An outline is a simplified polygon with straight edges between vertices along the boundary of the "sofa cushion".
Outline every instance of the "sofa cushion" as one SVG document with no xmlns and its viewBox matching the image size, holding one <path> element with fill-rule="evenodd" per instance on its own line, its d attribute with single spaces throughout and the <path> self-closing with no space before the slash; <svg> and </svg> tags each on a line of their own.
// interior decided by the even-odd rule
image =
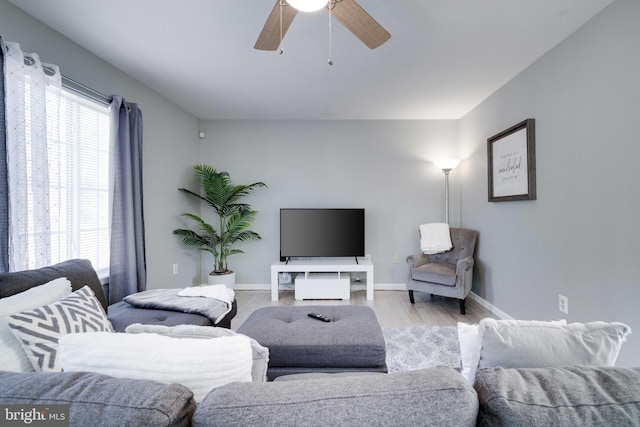
<svg viewBox="0 0 640 427">
<path fill-rule="evenodd" d="M 69 404 L 69 425 L 76 426 L 189 426 L 196 407 L 192 392 L 185 387 L 178 384 L 167 385 L 151 381 L 120 379 L 93 373 L 18 373 L 0 372 L 0 402 L 4 404 L 47 405 Z"/>
<path fill-rule="evenodd" d="M 332 378 L 354 377 L 354 376 L 387 375 L 386 373 L 382 372 L 360 371 L 350 371 L 346 372 L 317 372 L 283 375 L 279 376 L 273 380 L 274 382 L 285 381 L 296 381 L 313 379 Z"/>
<path fill-rule="evenodd" d="M 206 326 L 214 326 L 213 322 L 204 316 L 196 314 L 157 309 L 139 308 L 133 306 L 124 301 L 121 301 L 109 306 L 108 317 L 112 324 L 115 331 L 123 333 L 130 324 L 139 323 L 153 325 L 161 325 L 169 327 L 184 324 Z M 235 299 L 232 304 L 231 311 L 222 319 L 215 326 L 231 329 L 231 320 L 237 315 L 237 302 Z"/>
<path fill-rule="evenodd" d="M 506 369 L 502 368 L 480 369 L 476 376 L 475 388 L 478 394 L 480 406 L 478 421 L 478 426 L 531 426 L 536 425 L 559 426 L 584 426 L 603 425 L 620 427 L 625 426 L 637 426 L 640 419 L 640 369 L 634 369 L 607 367 L 567 367 L 559 368 Z"/>
<path fill-rule="evenodd" d="M 20 342 L 35 371 L 60 371 L 60 363 L 58 355 L 58 343 L 60 338 L 67 334 L 75 334 L 87 332 L 102 331 L 113 332 L 112 327 L 102 307 L 90 287 L 86 286 L 54 303 L 12 315 L 7 318 L 7 322 L 11 331 Z"/>
<path fill-rule="evenodd" d="M 384 425 L 422 425 L 426 423 L 436 426 L 475 426 L 478 404 L 476 392 L 453 368 L 440 367 L 392 374 L 334 377 L 293 381 L 281 381 L 262 383 L 238 383 L 228 384 L 210 392 L 197 409 L 193 419 L 193 426 L 258 425 L 262 426 L 303 425 L 317 424 L 330 426 L 337 425 L 359 426 Z"/>
<path fill-rule="evenodd" d="M 90 287 L 106 312 L 108 303 L 103 290 L 99 279 L 89 260 L 77 259 L 73 259 L 50 266 L 37 269 L 16 272 L 4 273 L 0 273 L 0 298 L 2 298 L 22 292 L 35 286 L 42 285 L 56 278 L 65 277 L 71 282 L 72 290 L 76 291 L 86 286 Z"/>
<path fill-rule="evenodd" d="M 130 334 L 97 332 L 82 334 L 69 334 L 60 339 L 60 364 L 64 371 L 83 371 L 94 372 L 121 378 L 131 378 L 153 380 L 168 384 L 179 383 L 189 388 L 194 393 L 194 397 L 198 402 L 212 389 L 232 381 L 242 381 L 251 382 L 252 355 L 249 338 L 241 335 L 222 337 L 212 340 L 188 338 L 175 338 L 153 334 Z"/>
<path fill-rule="evenodd" d="M 611 323 L 599 322 L 560 324 L 549 322 L 533 322 L 523 323 L 513 320 L 482 319 L 479 323 L 479 332 L 482 342 L 478 368 L 492 367 L 519 368 L 554 367 L 583 365 L 590 366 L 614 366 L 622 345 L 630 331 L 629 326 L 615 322 Z"/>
<path fill-rule="evenodd" d="M 65 278 L 58 278 L 50 282 L 27 290 L 9 297 L 0 299 L 0 349 L 0 371 L 6 371 L 25 372 L 34 370 L 21 344 L 10 331 L 6 318 L 11 315 L 55 302 L 71 293 L 71 283 Z"/>
<path fill-rule="evenodd" d="M 197 314 L 186 313 L 173 311 L 154 309 L 138 308 L 131 305 L 124 301 L 121 301 L 110 306 L 109 307 L 108 317 L 111 322 L 116 332 L 124 332 L 127 326 L 136 323 L 170 326 L 185 324 L 190 324 L 204 326 L 212 325 L 211 321 L 205 317 Z"/>
<path fill-rule="evenodd" d="M 209 326 L 185 325 L 179 325 L 171 327 L 159 325 L 148 325 L 136 323 L 131 325 L 126 328 L 125 332 L 134 334 L 147 333 L 152 333 L 177 338 L 199 338 L 206 339 L 217 338 L 227 336 L 236 336 L 240 334 L 229 329 Z M 252 353 L 252 381 L 257 382 L 264 382 L 267 378 L 267 371 L 269 360 L 269 350 L 261 345 L 255 340 L 250 338 Z"/>
<path fill-rule="evenodd" d="M 443 263 L 427 263 L 413 269 L 411 276 L 413 280 L 435 283 L 448 286 L 454 286 L 456 282 L 456 265 Z"/>
</svg>

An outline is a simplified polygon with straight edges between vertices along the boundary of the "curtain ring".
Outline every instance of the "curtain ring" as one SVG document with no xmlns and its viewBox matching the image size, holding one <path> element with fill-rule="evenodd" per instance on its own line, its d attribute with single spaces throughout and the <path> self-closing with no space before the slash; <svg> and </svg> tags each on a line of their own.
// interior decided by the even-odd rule
<svg viewBox="0 0 640 427">
<path fill-rule="evenodd" d="M 55 76 L 56 74 L 56 72 L 54 68 L 46 65 L 43 65 L 43 70 L 46 75 L 51 76 Z"/>
</svg>

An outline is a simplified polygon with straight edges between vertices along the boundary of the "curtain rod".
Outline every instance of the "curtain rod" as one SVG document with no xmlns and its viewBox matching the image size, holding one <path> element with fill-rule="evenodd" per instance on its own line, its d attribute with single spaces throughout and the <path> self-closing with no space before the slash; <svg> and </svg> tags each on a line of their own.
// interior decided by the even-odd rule
<svg viewBox="0 0 640 427">
<path fill-rule="evenodd" d="M 67 77 L 61 74 L 62 85 L 66 88 L 86 97 L 106 105 L 110 105 L 113 99 L 111 96 L 107 96 L 74 80 Z"/>
</svg>

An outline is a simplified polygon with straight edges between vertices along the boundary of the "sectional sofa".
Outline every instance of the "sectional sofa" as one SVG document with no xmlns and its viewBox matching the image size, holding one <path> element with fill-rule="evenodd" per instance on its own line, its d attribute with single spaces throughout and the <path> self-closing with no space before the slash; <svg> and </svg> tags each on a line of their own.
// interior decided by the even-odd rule
<svg viewBox="0 0 640 427">
<path fill-rule="evenodd" d="M 88 286 L 93 292 L 107 314 L 110 321 L 116 331 L 121 332 L 130 324 L 137 323 L 171 326 L 182 324 L 192 324 L 206 326 L 214 325 L 209 318 L 196 314 L 150 309 L 138 309 L 123 301 L 109 305 L 105 291 L 89 260 L 73 259 L 61 263 L 38 269 L 8 273 L 0 273 L 0 299 L 11 296 L 48 282 L 57 278 L 65 277 L 70 281 L 73 291 L 77 291 L 84 286 Z M 230 328 L 231 321 L 237 313 L 237 306 L 234 300 L 231 310 L 216 326 Z"/>
<path fill-rule="evenodd" d="M 149 380 L 121 378 L 90 372 L 0 372 L 0 408 L 15 404 L 24 409 L 38 406 L 67 405 L 70 425 L 182 426 L 350 425 L 440 426 L 595 425 L 640 426 L 640 368 L 570 366 L 566 367 L 520 369 L 499 367 L 480 369 L 476 374 L 473 386 L 454 368 L 440 367 L 389 374 L 377 373 L 305 374 L 283 376 L 272 382 L 232 382 L 213 389 L 196 403 L 193 391 L 183 385 Z M 83 261 L 74 261 L 52 269 L 58 274 L 69 278 L 77 288 L 90 277 L 97 298 L 102 289 L 87 270 L 91 266 Z M 25 281 L 16 280 L 19 273 L 0 274 L 0 297 L 5 297 L 29 288 Z M 203 373 L 216 367 L 204 362 L 201 366 Z M 21 278 L 39 276 L 31 271 Z M 101 303 L 107 304 L 102 294 Z"/>
<path fill-rule="evenodd" d="M 152 381 L 120 379 L 93 373 L 20 373 L 0 372 L 0 406 L 7 404 L 38 405 L 69 404 L 69 418 L 73 426 L 272 426 L 298 425 L 395 426 L 636 426 L 640 425 L 640 370 L 621 368 L 588 368 L 584 367 L 529 369 L 484 369 L 479 372 L 473 388 L 453 368 L 438 367 L 390 374 L 303 374 L 280 377 L 275 382 L 255 383 L 233 383 L 214 389 L 197 405 L 190 390 L 179 384 L 167 385 Z"/>
</svg>

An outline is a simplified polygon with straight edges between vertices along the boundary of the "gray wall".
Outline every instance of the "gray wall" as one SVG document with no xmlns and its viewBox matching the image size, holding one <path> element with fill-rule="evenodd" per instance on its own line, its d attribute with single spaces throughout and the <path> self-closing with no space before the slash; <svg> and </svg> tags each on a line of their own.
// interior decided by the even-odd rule
<svg viewBox="0 0 640 427">
<path fill-rule="evenodd" d="M 421 223 L 444 221 L 444 176 L 431 162 L 436 158 L 457 156 L 457 121 L 206 121 L 202 125 L 207 137 L 202 143 L 202 161 L 229 173 L 234 182 L 245 184 L 263 180 L 269 187 L 252 194 L 248 201 L 260 213 L 253 229 L 262 235 L 263 241 L 243 243 L 240 247 L 247 253 L 229 258 L 230 267 L 237 271 L 238 284 L 267 284 L 270 280 L 270 266 L 279 257 L 279 209 L 289 207 L 361 207 L 366 209 L 365 244 L 374 264 L 375 282 L 381 284 L 404 284 L 406 280 L 406 255 L 419 251 L 417 228 Z M 451 196 L 451 224 L 458 222 L 458 198 Z M 211 257 L 203 256 L 203 278 L 211 268 Z M 457 194 L 457 178 L 454 171 L 451 176 L 451 193 Z M 393 264 L 393 255 L 399 255 L 399 264 Z"/>
<path fill-rule="evenodd" d="M 640 114 L 640 1 L 618 0 L 489 98 L 460 121 L 461 179 L 461 221 L 464 226 L 480 230 L 477 273 L 473 291 L 514 318 L 529 319 L 565 318 L 570 321 L 619 321 L 629 324 L 635 331 L 623 348 L 619 361 L 621 365 L 637 365 L 640 352 L 640 318 L 637 307 L 640 296 L 638 257 L 640 253 L 640 199 L 638 190 L 640 149 L 637 124 Z M 536 146 L 538 197 L 537 201 L 493 203 L 487 201 L 486 138 L 528 117 L 536 118 Z M 569 298 L 569 315 L 564 315 L 558 311 L 558 293 Z"/>
<path fill-rule="evenodd" d="M 248 254 L 231 257 L 231 266 L 238 271 L 238 283 L 265 285 L 269 280 L 269 266 L 278 256 L 278 209 L 287 206 L 355 206 L 367 208 L 367 252 L 372 253 L 377 283 L 404 283 L 406 271 L 404 256 L 417 250 L 417 224 L 443 220 L 443 176 L 430 162 L 436 158 L 461 155 L 463 162 L 452 174 L 452 223 L 480 230 L 477 273 L 473 291 L 514 318 L 622 321 L 640 332 L 640 319 L 634 306 L 640 298 L 637 259 L 640 248 L 640 202 L 638 196 L 640 142 L 634 125 L 640 116 L 640 26 L 640 2 L 619 0 L 459 121 L 325 121 L 319 122 L 211 121 L 201 124 L 208 136 L 202 142 L 197 138 L 198 120 L 171 102 L 7 3 L 0 0 L 0 33 L 8 40 L 20 42 L 24 50 L 38 52 L 44 60 L 61 65 L 62 73 L 105 94 L 119 94 L 141 106 L 145 127 L 144 170 L 149 288 L 174 287 L 200 282 L 212 262 L 180 247 L 170 232 L 180 224 L 179 213 L 198 209 L 175 189 L 195 185 L 190 168 L 199 161 L 227 170 L 238 184 L 264 180 L 270 187 L 251 196 L 250 201 L 260 213 L 254 228 L 265 238 L 242 246 Z M 528 117 L 537 118 L 538 201 L 527 202 L 487 203 L 486 138 Z M 620 357 L 620 365 L 638 365 L 633 355 L 640 354 L 640 339 L 632 335 Z M 559 292 L 569 297 L 569 316 L 563 316 L 557 309 Z M 172 263 L 179 262 L 180 274 L 172 276 Z M 392 264 L 394 254 L 400 256 L 400 264 Z"/>
<path fill-rule="evenodd" d="M 185 208 L 186 202 L 176 189 L 191 182 L 190 167 L 197 161 L 199 153 L 198 119 L 150 89 L 8 3 L 4 0 L 0 0 L 0 33 L 6 40 L 19 42 L 24 52 L 37 52 L 43 61 L 59 64 L 62 74 L 107 95 L 119 94 L 131 102 L 137 102 L 142 110 L 144 123 L 144 199 L 148 277 L 148 288 L 170 287 L 189 284 L 194 271 L 199 268 L 199 260 L 179 246 L 172 232 L 178 222 L 178 216 Z M 173 262 L 179 262 L 181 273 L 175 276 L 171 273 Z"/>
</svg>

